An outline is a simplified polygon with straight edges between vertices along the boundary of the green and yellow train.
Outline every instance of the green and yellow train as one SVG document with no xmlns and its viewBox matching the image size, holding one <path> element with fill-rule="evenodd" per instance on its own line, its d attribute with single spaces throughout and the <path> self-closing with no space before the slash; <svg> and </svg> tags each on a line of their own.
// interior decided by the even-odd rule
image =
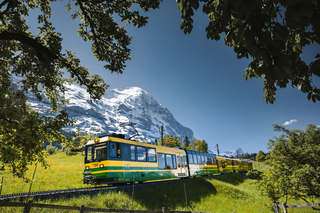
<svg viewBox="0 0 320 213">
<path fill-rule="evenodd" d="M 113 134 L 108 136 L 104 136 L 95 141 L 90 141 L 86 144 L 85 153 L 84 184 L 110 184 L 134 182 L 140 182 L 156 180 L 162 180 L 176 178 L 186 178 L 198 176 L 208 176 L 220 173 L 242 172 L 253 169 L 250 161 L 217 157 L 213 154 L 204 153 L 195 151 L 177 148 L 173 148 L 145 143 L 125 139 L 124 135 L 118 134 Z"/>
</svg>

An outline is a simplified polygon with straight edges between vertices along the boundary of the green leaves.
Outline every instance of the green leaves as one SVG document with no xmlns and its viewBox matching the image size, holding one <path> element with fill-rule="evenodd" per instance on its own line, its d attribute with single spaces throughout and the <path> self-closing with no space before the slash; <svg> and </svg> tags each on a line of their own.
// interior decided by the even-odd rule
<svg viewBox="0 0 320 213">
<path fill-rule="evenodd" d="M 172 135 L 164 135 L 163 140 L 163 144 L 164 146 L 173 147 L 180 147 L 180 140 L 179 138 Z M 161 144 L 161 142 L 157 142 L 159 143 L 160 146 Z"/>
<path fill-rule="evenodd" d="M 27 169 L 27 165 L 35 163 L 40 163 L 46 167 L 47 165 L 45 158 L 46 157 L 43 146 L 43 142 L 63 141 L 64 138 L 59 131 L 61 128 L 67 125 L 72 125 L 73 120 L 68 118 L 67 114 L 63 111 L 59 113 L 56 117 L 39 118 L 39 113 L 34 110 L 26 103 L 27 99 L 24 93 L 18 90 L 15 85 L 8 86 L 2 81 L 0 88 L 2 92 L 0 96 L 0 162 L 4 163 L 11 168 L 13 174 L 19 177 L 23 177 Z"/>
<path fill-rule="evenodd" d="M 320 45 L 320 27 L 319 23 L 320 15 L 320 7 L 319 2 L 312 0 L 305 1 L 291 0 L 270 1 L 254 0 L 240 0 L 236 1 L 226 0 L 214 0 L 210 1 L 198 0 L 198 4 L 203 3 L 202 11 L 208 15 L 209 23 L 206 29 L 207 39 L 221 40 L 221 35 L 225 35 L 224 40 L 227 47 L 232 47 L 238 58 L 252 58 L 252 62 L 249 65 L 244 76 L 245 79 L 254 78 L 264 78 L 264 83 L 263 87 L 264 93 L 264 97 L 267 103 L 274 103 L 277 88 L 286 88 L 290 82 L 291 86 L 299 88 L 302 92 L 307 94 L 307 98 L 315 102 L 319 100 L 320 94 L 318 85 L 313 84 L 314 75 L 319 76 L 317 59 L 308 65 L 300 58 L 304 47 L 312 43 Z M 189 0 L 178 0 L 178 6 L 183 18 L 181 28 L 186 34 L 191 33 L 193 25 L 193 9 L 197 9 L 199 5 Z"/>
<path fill-rule="evenodd" d="M 69 101 L 63 97 L 66 90 L 65 83 L 78 83 L 86 88 L 92 100 L 99 100 L 107 90 L 108 86 L 100 76 L 90 74 L 90 70 L 81 65 L 80 59 L 72 52 L 64 49 L 61 42 L 63 37 L 55 28 L 51 22 L 50 17 L 56 15 L 51 13 L 51 7 L 55 0 L 41 1 L 27 0 L 17 4 L 12 1 L 3 1 L 0 5 L 0 44 L 1 48 L 0 55 L 1 76 L 0 81 L 0 151 L 0 161 L 7 163 L 11 166 L 13 173 L 20 177 L 24 176 L 28 164 L 39 162 L 46 165 L 42 144 L 46 141 L 58 141 L 62 142 L 66 140 L 58 131 L 66 125 L 73 125 L 74 120 L 69 118 L 65 111 L 61 111 L 60 107 Z M 98 61 L 106 62 L 105 68 L 120 75 L 124 70 L 126 61 L 131 58 L 129 46 L 132 38 L 128 36 L 123 23 L 132 24 L 137 27 L 143 27 L 147 22 L 147 17 L 141 15 L 139 10 L 134 11 L 130 8 L 135 4 L 139 5 L 145 11 L 158 8 L 161 0 L 138 0 L 128 1 L 124 0 L 112 1 L 91 1 L 77 0 L 72 4 L 66 0 L 66 10 L 74 20 L 79 21 L 78 35 L 82 37 L 84 41 L 90 41 L 92 45 L 92 53 Z M 41 117 L 26 104 L 26 92 L 33 93 L 40 102 L 45 98 L 50 102 L 52 115 L 48 117 Z M 37 20 L 39 25 L 37 34 L 31 33 L 24 17 L 29 15 L 29 10 L 37 10 L 38 14 Z M 16 75 L 22 77 L 19 88 L 12 88 L 11 77 Z M 120 17 L 120 24 L 114 20 L 114 16 Z M 68 72 L 70 76 L 69 80 L 65 78 L 64 72 Z M 194 7 L 196 2 L 192 1 Z"/>
<path fill-rule="evenodd" d="M 309 124 L 305 131 L 299 130 L 290 130 L 285 128 L 284 126 L 274 125 L 276 131 L 280 131 L 284 133 L 279 137 L 269 141 L 269 150 L 270 148 L 268 163 L 270 169 L 264 173 L 261 181 L 259 184 L 262 193 L 268 196 L 274 202 L 278 202 L 280 198 L 283 198 L 287 196 L 292 196 L 298 199 L 301 198 L 308 200 L 320 196 L 320 187 L 319 183 L 320 179 L 320 171 L 319 167 L 320 163 L 320 128 L 313 124 Z"/>
</svg>

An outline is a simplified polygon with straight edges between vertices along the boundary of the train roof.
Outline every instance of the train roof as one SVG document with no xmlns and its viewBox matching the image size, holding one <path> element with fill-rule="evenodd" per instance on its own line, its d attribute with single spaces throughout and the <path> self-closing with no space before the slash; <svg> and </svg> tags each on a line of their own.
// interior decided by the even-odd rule
<svg viewBox="0 0 320 213">
<path fill-rule="evenodd" d="M 128 144 L 147 147 L 157 148 L 158 152 L 175 153 L 185 153 L 185 151 L 184 150 L 177 147 L 171 147 L 155 145 L 155 144 L 141 142 L 133 140 L 126 139 L 123 137 L 117 137 L 116 133 L 112 135 L 102 136 L 100 137 L 96 140 L 92 140 L 88 141 L 86 145 L 91 145 L 105 142 L 110 141 Z"/>
<path fill-rule="evenodd" d="M 222 159 L 231 160 L 231 158 L 219 156 L 216 156 L 216 158 Z"/>
<path fill-rule="evenodd" d="M 251 163 L 251 161 L 242 159 L 228 158 L 229 157 L 216 156 L 216 158 L 230 160 L 236 161 L 249 162 Z"/>
<path fill-rule="evenodd" d="M 213 154 L 201 152 L 192 150 L 185 149 L 185 150 L 187 153 L 196 154 L 207 156 L 216 156 L 212 153 Z"/>
</svg>

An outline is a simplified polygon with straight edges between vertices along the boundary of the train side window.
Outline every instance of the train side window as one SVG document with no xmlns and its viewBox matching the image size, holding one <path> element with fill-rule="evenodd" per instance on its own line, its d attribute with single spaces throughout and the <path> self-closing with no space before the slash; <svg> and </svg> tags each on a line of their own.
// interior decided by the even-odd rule
<svg viewBox="0 0 320 213">
<path fill-rule="evenodd" d="M 187 162 L 186 156 L 183 156 L 184 162 L 184 166 L 187 168 L 188 167 Z"/>
<path fill-rule="evenodd" d="M 121 156 L 121 144 L 112 142 L 110 142 L 110 146 L 109 153 L 111 158 L 120 158 Z"/>
<path fill-rule="evenodd" d="M 146 148 L 144 147 L 137 146 L 137 152 L 138 158 L 137 156 L 138 160 L 139 161 L 146 161 Z"/>
<path fill-rule="evenodd" d="M 189 153 L 188 154 L 189 164 L 193 164 L 194 163 L 193 159 L 193 155 Z"/>
<path fill-rule="evenodd" d="M 151 162 L 156 162 L 156 150 L 153 148 L 148 148 L 148 161 Z"/>
<path fill-rule="evenodd" d="M 176 155 L 173 155 L 173 168 L 176 169 L 177 169 Z"/>
<path fill-rule="evenodd" d="M 208 165 L 212 165 L 212 157 L 209 156 L 208 159 L 207 163 Z"/>
<path fill-rule="evenodd" d="M 197 155 L 198 159 L 198 164 L 202 164 L 201 156 L 199 155 Z"/>
<path fill-rule="evenodd" d="M 159 169 L 166 169 L 165 154 L 159 153 L 158 154 L 158 165 Z"/>
<path fill-rule="evenodd" d="M 194 164 L 198 164 L 198 159 L 196 154 L 193 154 Z"/>
<path fill-rule="evenodd" d="M 207 164 L 208 164 L 208 157 L 206 156 L 204 156 L 204 163 Z"/>
<path fill-rule="evenodd" d="M 173 169 L 173 164 L 172 155 L 168 154 L 166 154 L 166 161 L 167 169 Z"/>
<path fill-rule="evenodd" d="M 132 145 L 130 146 L 131 154 L 131 160 L 134 161 L 136 160 L 136 149 L 134 145 Z"/>
<path fill-rule="evenodd" d="M 211 158 L 213 159 L 212 163 L 213 161 L 213 165 L 217 165 L 217 161 L 215 157 Z"/>
</svg>

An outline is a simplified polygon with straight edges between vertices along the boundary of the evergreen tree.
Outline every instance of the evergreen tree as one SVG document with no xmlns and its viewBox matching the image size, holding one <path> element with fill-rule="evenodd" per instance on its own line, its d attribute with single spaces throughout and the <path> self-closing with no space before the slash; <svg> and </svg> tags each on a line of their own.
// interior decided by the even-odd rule
<svg viewBox="0 0 320 213">
<path fill-rule="evenodd" d="M 183 145 L 182 148 L 185 149 L 187 149 L 188 145 L 189 147 L 190 142 L 188 138 L 188 137 L 187 135 L 183 141 Z"/>
</svg>

